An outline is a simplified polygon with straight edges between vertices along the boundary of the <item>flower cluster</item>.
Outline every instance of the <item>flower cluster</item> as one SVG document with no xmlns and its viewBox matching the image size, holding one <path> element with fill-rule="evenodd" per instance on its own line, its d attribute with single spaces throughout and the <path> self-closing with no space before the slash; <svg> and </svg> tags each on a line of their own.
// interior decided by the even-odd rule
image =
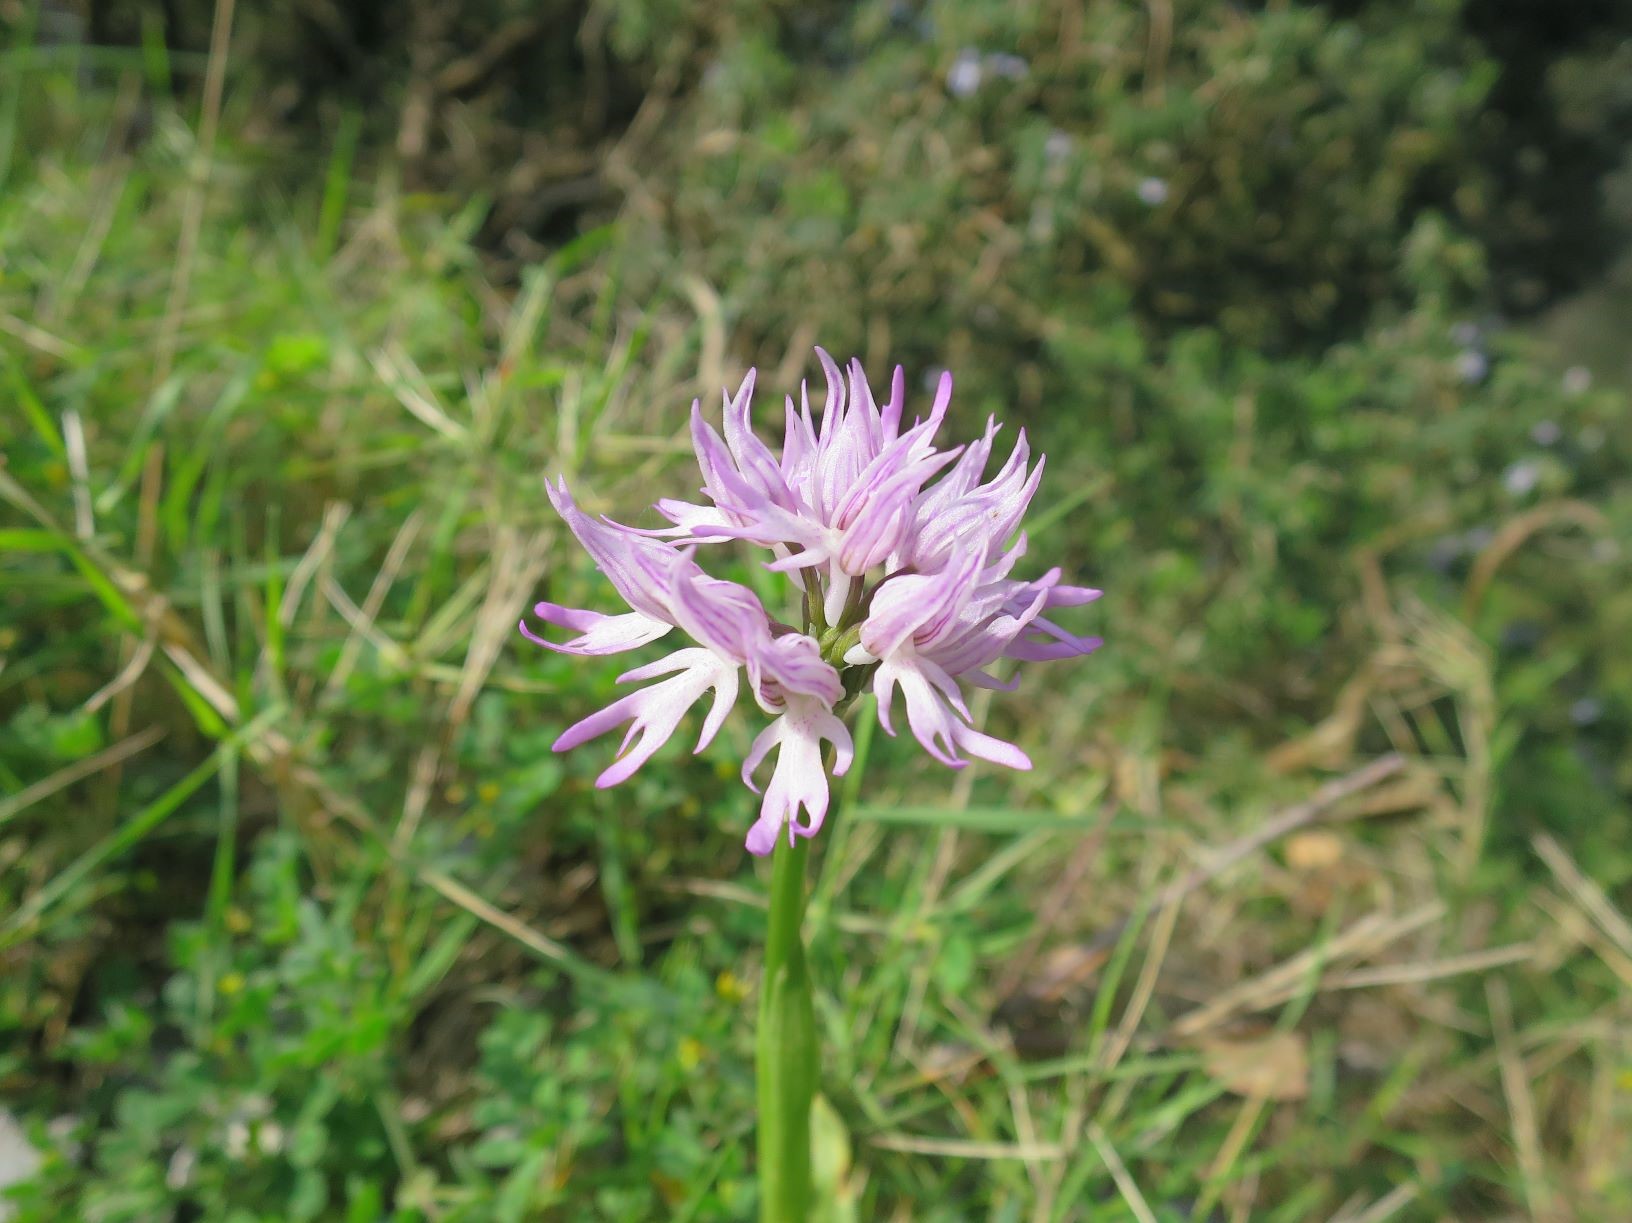
<svg viewBox="0 0 1632 1223">
<path fill-rule="evenodd" d="M 857 360 L 844 376 L 828 354 L 817 348 L 826 379 L 826 401 L 818 423 L 803 386 L 799 406 L 787 397 L 783 446 L 777 455 L 749 427 L 754 371 L 725 403 L 722 437 L 694 402 L 690 433 L 703 479 L 701 504 L 664 499 L 655 508 L 672 526 L 643 530 L 591 517 L 578 508 L 563 481 L 547 487 L 554 507 L 631 609 L 613 616 L 539 602 L 534 615 L 577 636 L 551 642 L 521 623 L 525 637 L 552 650 L 591 656 L 628 651 L 681 628 L 696 644 L 620 676 L 620 682 L 656 681 L 568 728 L 553 746 L 562 752 L 627 723 L 618 757 L 596 781 L 604 788 L 629 778 L 676 730 L 683 716 L 706 692 L 713 694 L 696 750 L 709 744 L 737 699 L 745 671 L 750 696 L 773 720 L 754 740 L 741 771 L 748 786 L 774 747 L 778 756 L 746 848 L 767 855 L 781 834 L 811 836 L 821 827 L 829 802 L 827 772 L 843 775 L 854 754 L 841 714 L 849 700 L 870 685 L 882 727 L 891 735 L 898 688 L 911 732 L 936 761 L 958 769 L 972 756 L 1024 770 L 1031 763 L 1019 748 L 975 729 L 959 684 L 1013 690 L 989 670 L 1001 660 L 1042 661 L 1088 654 L 1101 642 L 1061 629 L 1046 614 L 1096 599 L 1100 591 L 1061 583 L 1057 567 L 1030 581 L 1010 576 L 1027 549 L 1020 523 L 1041 479 L 1043 457 L 1032 466 L 1024 431 L 995 475 L 985 478 L 999 426 L 991 419 L 979 441 L 938 451 L 933 440 L 950 404 L 951 376 L 942 374 L 929 415 L 903 430 L 904 379 L 897 367 L 887 402 L 878 405 Z M 733 539 L 771 550 L 770 570 L 789 576 L 799 596 L 801 627 L 776 621 L 748 588 L 709 576 L 696 561 L 700 551 Z"/>
</svg>

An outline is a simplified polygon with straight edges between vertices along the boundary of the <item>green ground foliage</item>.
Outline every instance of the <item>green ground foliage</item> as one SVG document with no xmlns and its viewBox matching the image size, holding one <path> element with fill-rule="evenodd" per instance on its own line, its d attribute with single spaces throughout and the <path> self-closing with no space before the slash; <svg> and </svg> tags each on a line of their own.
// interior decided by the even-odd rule
<svg viewBox="0 0 1632 1223">
<path fill-rule="evenodd" d="M 936 770 L 910 745 L 865 732 L 818 855 L 809 930 L 826 1058 L 816 1131 L 826 1219 L 1632 1218 L 1632 556 L 1632 453 L 1624 323 L 1605 323 L 1631 103 L 1627 18 L 1616 4 L 1573 5 L 1569 21 L 1473 3 L 1059 3 L 294 5 L 286 22 L 240 5 L 218 121 L 208 74 L 212 4 L 0 4 L 0 1097 L 46 1158 L 41 1177 L 11 1194 L 24 1222 L 749 1219 L 753 1213 L 751 1045 L 765 881 L 739 848 L 753 801 L 736 780 L 747 719 L 697 759 L 676 744 L 622 788 L 593 789 L 605 751 L 548 752 L 561 727 L 612 697 L 619 668 L 534 650 L 513 629 L 534 598 L 606 607 L 611 593 L 562 536 L 538 480 L 562 471 L 609 513 L 688 491 L 684 408 L 756 363 L 775 394 L 813 373 L 812 342 L 923 378 L 952 365 L 960 430 L 995 412 L 1050 455 L 1030 552 L 1108 590 L 1090 615 L 1107 648 L 976 709 L 1034 756 L 1031 774 Z M 1278 815 L 1378 759 L 1353 790 L 1289 835 L 1252 839 Z"/>
</svg>

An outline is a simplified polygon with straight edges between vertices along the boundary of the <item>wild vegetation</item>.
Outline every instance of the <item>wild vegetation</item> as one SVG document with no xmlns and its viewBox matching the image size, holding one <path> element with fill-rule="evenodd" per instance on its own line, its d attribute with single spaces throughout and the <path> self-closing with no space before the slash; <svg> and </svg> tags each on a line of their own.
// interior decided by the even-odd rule
<svg viewBox="0 0 1632 1223">
<path fill-rule="evenodd" d="M 618 672 L 535 650 L 514 629 L 533 600 L 611 606 L 541 494 L 544 474 L 566 473 L 599 511 L 685 494 L 686 409 L 757 365 L 770 399 L 816 373 L 811 344 L 922 380 L 952 368 L 960 432 L 998 411 L 1049 456 L 1030 546 L 1108 593 L 1092 612 L 1103 651 L 978 713 L 1033 756 L 1031 773 L 945 772 L 866 730 L 819 849 L 809 929 L 825 1048 L 817 1157 L 831 1220 L 1632 1217 L 1632 655 L 1632 420 L 1625 345 L 1542 342 L 1528 320 L 1598 296 L 1619 244 L 1615 169 L 1630 145 L 1632 21 L 1608 3 L 1533 22 L 1470 2 L 733 5 L 301 4 L 288 22 L 206 3 L 45 5 L 0 1 L 0 1040 L 0 1099 L 45 1158 L 40 1177 L 11 1191 L 18 1221 L 740 1219 L 753 1214 L 751 1043 L 765 883 L 739 847 L 753 809 L 736 778 L 746 725 L 695 758 L 673 748 L 621 788 L 594 790 L 600 759 L 549 752 L 561 728 L 610 699 Z"/>
</svg>

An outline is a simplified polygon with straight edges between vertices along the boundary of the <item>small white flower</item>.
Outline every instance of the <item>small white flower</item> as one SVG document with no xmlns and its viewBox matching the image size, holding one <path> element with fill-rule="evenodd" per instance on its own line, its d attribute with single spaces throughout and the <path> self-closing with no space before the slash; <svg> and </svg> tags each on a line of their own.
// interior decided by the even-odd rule
<svg viewBox="0 0 1632 1223">
<path fill-rule="evenodd" d="M 1502 481 L 1508 492 L 1517 497 L 1521 497 L 1533 491 L 1539 482 L 1541 472 L 1539 464 L 1533 460 L 1522 460 L 1509 466 L 1503 474 Z"/>
<path fill-rule="evenodd" d="M 1153 207 L 1159 206 L 1168 200 L 1170 192 L 1168 183 L 1160 178 L 1152 176 L 1144 179 L 1138 184 L 1137 193 L 1140 200 L 1147 205 Z"/>
<path fill-rule="evenodd" d="M 982 74 L 980 56 L 973 49 L 966 49 L 960 52 L 947 76 L 947 88 L 956 97 L 967 97 L 973 94 L 980 86 Z"/>
<path fill-rule="evenodd" d="M 1557 443 L 1562 435 L 1562 431 L 1558 423 L 1550 419 L 1539 422 L 1531 429 L 1530 434 L 1533 441 L 1542 446 L 1551 446 Z"/>
<path fill-rule="evenodd" d="M 1602 714 L 1602 706 L 1600 702 L 1589 697 L 1576 700 L 1569 708 L 1569 717 L 1576 726 L 1586 726 L 1598 721 Z"/>
<path fill-rule="evenodd" d="M 276 1155 L 283 1149 L 285 1136 L 284 1130 L 277 1122 L 269 1121 L 259 1127 L 256 1134 L 256 1144 L 263 1153 L 270 1155 Z"/>
<path fill-rule="evenodd" d="M 1591 371 L 1585 367 L 1577 365 L 1567 369 L 1562 376 L 1562 387 L 1568 394 L 1580 394 L 1590 389 L 1593 381 Z"/>
<path fill-rule="evenodd" d="M 1481 352 L 1469 348 L 1459 354 L 1456 361 L 1456 371 L 1461 380 L 1466 383 L 1476 383 L 1482 381 L 1488 372 L 1489 364 L 1487 357 Z"/>
<path fill-rule="evenodd" d="M 175 1151 L 168 1165 L 165 1178 L 166 1187 L 173 1191 L 183 1190 L 190 1184 L 193 1171 L 197 1161 L 196 1153 L 188 1147 L 181 1147 Z"/>
</svg>

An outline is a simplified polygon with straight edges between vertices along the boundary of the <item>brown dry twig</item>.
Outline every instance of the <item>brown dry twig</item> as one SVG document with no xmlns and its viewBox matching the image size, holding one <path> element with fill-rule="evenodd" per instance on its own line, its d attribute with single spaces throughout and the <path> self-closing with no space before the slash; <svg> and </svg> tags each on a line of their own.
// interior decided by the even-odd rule
<svg viewBox="0 0 1632 1223">
<path fill-rule="evenodd" d="M 167 733 L 164 727 L 151 726 L 90 756 L 66 766 L 49 776 L 0 801 L 0 826 L 31 805 L 103 769 L 137 754 L 156 743 Z"/>
<path fill-rule="evenodd" d="M 1248 834 L 1208 855 L 1204 863 L 1163 890 L 1151 903 L 1151 909 L 1161 909 L 1187 896 L 1228 869 L 1270 844 L 1320 819 L 1341 802 L 1399 773 L 1405 766 L 1405 759 L 1397 753 L 1390 753 L 1346 775 L 1324 784 L 1308 799 L 1284 811 Z M 1125 918 L 1102 931 L 1089 945 L 1091 951 L 1107 954 L 1117 944 L 1131 919 Z"/>
<path fill-rule="evenodd" d="M 1614 906 L 1601 887 L 1585 874 L 1551 834 L 1541 833 L 1533 839 L 1532 846 L 1567 893 L 1623 955 L 1632 960 L 1632 925 Z"/>
<path fill-rule="evenodd" d="M 1180 1017 L 1168 1030 L 1167 1039 L 1190 1039 L 1243 1013 L 1263 1010 L 1285 1003 L 1306 987 L 1310 976 L 1325 965 L 1341 959 L 1365 957 L 1444 917 L 1444 904 L 1434 901 L 1397 918 L 1381 913 L 1368 914 L 1326 942 L 1313 945 L 1262 974 L 1219 993 L 1215 998 Z"/>
<path fill-rule="evenodd" d="M 1551 526 L 1572 524 L 1593 532 L 1608 531 L 1608 521 L 1600 511 L 1585 502 L 1566 500 L 1539 506 L 1506 522 L 1479 555 L 1470 572 L 1464 594 L 1464 616 L 1471 621 L 1477 613 L 1485 592 L 1500 566 L 1534 534 Z"/>
</svg>

